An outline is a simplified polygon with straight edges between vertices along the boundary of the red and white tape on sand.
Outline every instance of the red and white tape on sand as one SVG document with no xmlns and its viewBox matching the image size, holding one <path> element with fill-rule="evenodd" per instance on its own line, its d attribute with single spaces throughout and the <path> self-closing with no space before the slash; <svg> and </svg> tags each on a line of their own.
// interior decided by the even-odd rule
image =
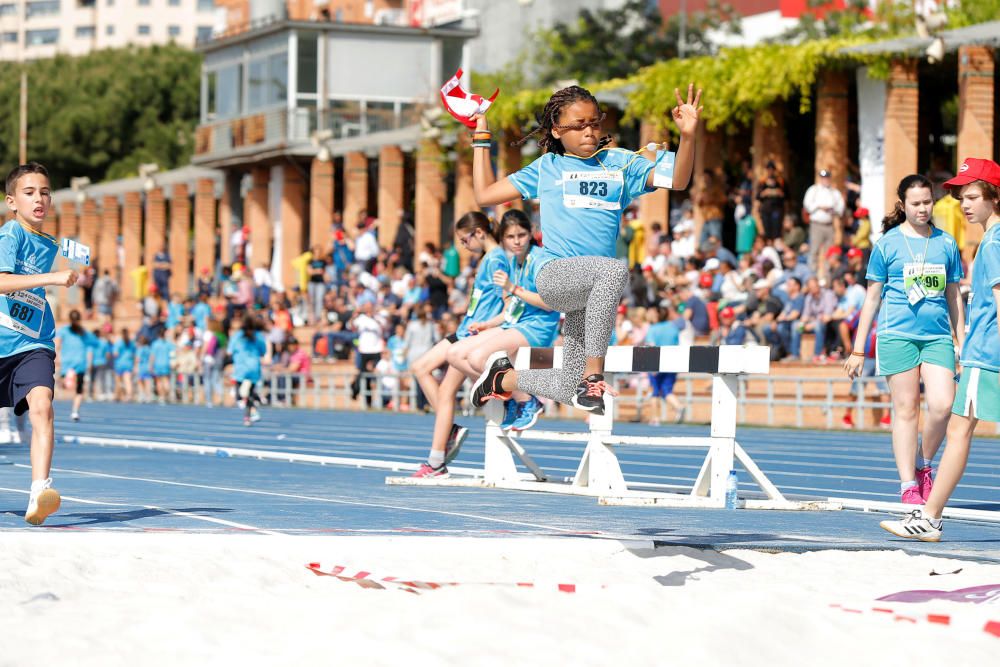
<svg viewBox="0 0 1000 667">
<path fill-rule="evenodd" d="M 834 603 L 829 606 L 851 614 L 871 614 L 886 617 L 898 622 L 910 623 L 914 625 L 924 623 L 950 626 L 959 625 L 968 625 L 968 621 L 954 617 L 948 614 L 911 614 L 884 607 L 856 608 Z M 994 620 L 987 620 L 982 626 L 982 631 L 993 636 L 1000 638 L 1000 621 Z M 977 618 L 974 622 L 978 625 L 982 621 Z"/>
<path fill-rule="evenodd" d="M 497 586 L 543 590 L 566 593 L 574 593 L 607 588 L 603 585 L 591 585 L 581 586 L 577 584 L 563 583 L 542 584 L 533 582 L 447 582 L 425 581 L 378 575 L 365 570 L 359 570 L 340 565 L 324 568 L 318 561 L 306 564 L 306 568 L 318 576 L 329 576 L 341 581 L 354 583 L 364 588 L 373 589 L 395 589 L 418 594 L 423 591 L 459 586 Z"/>
</svg>

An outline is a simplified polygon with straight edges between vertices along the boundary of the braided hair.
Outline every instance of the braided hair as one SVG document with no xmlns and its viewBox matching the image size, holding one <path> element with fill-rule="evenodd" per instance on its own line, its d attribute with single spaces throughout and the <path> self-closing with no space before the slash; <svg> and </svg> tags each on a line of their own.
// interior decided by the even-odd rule
<svg viewBox="0 0 1000 667">
<path fill-rule="evenodd" d="M 526 142 L 532 135 L 539 134 L 538 145 L 543 153 L 552 152 L 562 156 L 565 150 L 560 140 L 552 135 L 552 128 L 557 125 L 563 109 L 577 102 L 583 101 L 592 103 L 596 109 L 600 110 L 599 103 L 592 93 L 580 86 L 574 85 L 555 92 L 549 99 L 540 115 L 536 116 L 538 126 L 519 140 L 510 145 L 519 146 Z M 598 141 L 598 150 L 611 143 L 612 139 L 610 135 L 606 135 Z"/>
</svg>

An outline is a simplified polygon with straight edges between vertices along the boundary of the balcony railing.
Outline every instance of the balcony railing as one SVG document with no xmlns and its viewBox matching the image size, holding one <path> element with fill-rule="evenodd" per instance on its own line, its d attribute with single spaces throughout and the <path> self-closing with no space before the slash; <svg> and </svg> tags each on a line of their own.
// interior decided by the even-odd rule
<svg viewBox="0 0 1000 667">
<path fill-rule="evenodd" d="M 256 153 L 269 150 L 289 149 L 310 144 L 314 132 L 328 130 L 332 140 L 375 134 L 413 125 L 419 122 L 419 112 L 415 109 L 407 109 L 399 114 L 387 109 L 370 109 L 362 113 L 345 113 L 339 110 L 325 110 L 321 113 L 313 107 L 300 107 L 292 110 L 280 109 L 201 125 L 196 129 L 195 157 L 203 160 Z"/>
</svg>

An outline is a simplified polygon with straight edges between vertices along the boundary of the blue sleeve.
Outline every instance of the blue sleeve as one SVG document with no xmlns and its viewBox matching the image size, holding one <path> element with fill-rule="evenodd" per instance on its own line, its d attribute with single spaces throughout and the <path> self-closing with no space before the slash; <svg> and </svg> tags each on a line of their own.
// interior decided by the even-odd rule
<svg viewBox="0 0 1000 667">
<path fill-rule="evenodd" d="M 520 193 L 523 199 L 537 199 L 539 188 L 540 162 L 544 156 L 538 158 L 528 165 L 516 172 L 508 176 L 509 180 Z"/>
<path fill-rule="evenodd" d="M 866 275 L 866 280 L 876 282 L 884 283 L 888 282 L 887 263 L 884 254 L 884 244 L 880 243 L 876 243 L 875 247 L 869 258 L 869 263 Z"/>
<path fill-rule="evenodd" d="M 0 273 L 13 273 L 16 266 L 16 259 L 19 242 L 12 232 L 6 231 L 0 231 Z"/>
<path fill-rule="evenodd" d="M 953 240 L 948 246 L 948 263 L 947 272 L 948 274 L 947 283 L 958 283 L 964 276 L 964 272 L 961 259 L 961 256 L 956 243 Z"/>
<path fill-rule="evenodd" d="M 267 345 L 266 340 L 263 335 L 259 332 L 256 333 L 255 341 L 260 355 L 263 356 L 266 354 L 267 349 Z"/>
<path fill-rule="evenodd" d="M 230 337 L 227 345 L 227 354 L 232 354 L 234 353 L 237 336 L 235 335 Z"/>
<path fill-rule="evenodd" d="M 982 261 L 985 263 L 988 287 L 993 288 L 1000 284 L 1000 241 L 995 240 L 981 246 L 974 261 L 978 262 Z"/>
<path fill-rule="evenodd" d="M 649 174 L 654 169 L 654 163 L 646 158 L 640 155 L 630 162 L 626 168 L 624 174 L 627 196 L 630 202 L 643 194 L 655 191 L 656 188 L 646 186 Z"/>
<path fill-rule="evenodd" d="M 514 274 L 506 253 L 491 253 L 484 264 L 485 275 L 488 281 L 492 284 L 492 276 L 498 270 L 502 270 L 510 276 Z"/>
</svg>

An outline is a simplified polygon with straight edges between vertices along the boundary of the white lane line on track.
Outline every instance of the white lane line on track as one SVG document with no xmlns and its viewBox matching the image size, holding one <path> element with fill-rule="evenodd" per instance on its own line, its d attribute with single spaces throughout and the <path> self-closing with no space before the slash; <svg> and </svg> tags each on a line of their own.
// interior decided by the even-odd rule
<svg viewBox="0 0 1000 667">
<path fill-rule="evenodd" d="M 334 498 L 275 492 L 241 488 L 190 483 L 151 478 L 126 476 L 91 471 L 61 468 L 52 468 L 53 471 L 64 473 L 111 479 L 145 482 L 187 488 L 191 488 L 285 498 L 325 503 L 366 507 L 449 516 L 547 530 L 570 535 L 579 533 L 580 529 L 569 529 L 546 525 L 467 513 L 367 502 L 341 498 Z M 23 464 L 14 464 L 18 467 L 30 469 L 30 466 Z M 603 532 L 600 536 L 608 537 Z"/>
<path fill-rule="evenodd" d="M 94 500 L 71 496 L 62 495 L 61 499 L 84 504 L 117 507 L 140 508 L 160 511 L 170 515 L 194 519 L 248 531 L 271 535 L 282 535 L 283 533 L 217 518 L 204 516 L 187 512 L 151 505 Z M 6 491 L 28 495 L 31 492 L 18 489 L 0 487 L 0 491 Z M 30 467 L 19 464 L 15 464 L 19 467 Z"/>
</svg>

